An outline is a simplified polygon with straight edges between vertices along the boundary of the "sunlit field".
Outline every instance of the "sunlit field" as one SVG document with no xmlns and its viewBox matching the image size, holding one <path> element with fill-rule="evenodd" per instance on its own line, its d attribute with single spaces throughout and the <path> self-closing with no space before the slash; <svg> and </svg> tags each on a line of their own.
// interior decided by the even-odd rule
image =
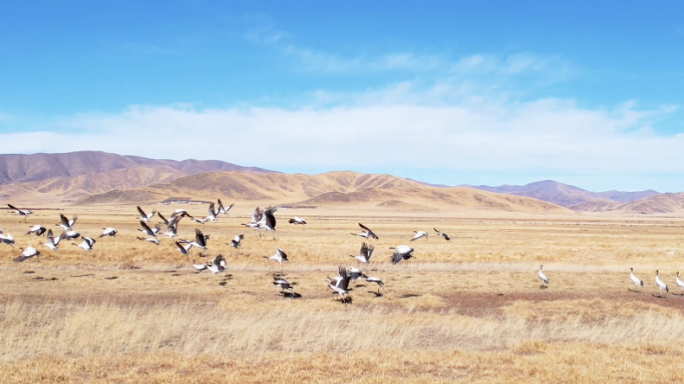
<svg viewBox="0 0 684 384">
<path fill-rule="evenodd" d="M 328 382 L 574 382 L 684 382 L 684 298 L 675 282 L 676 272 L 684 267 L 684 221 L 673 219 L 520 216 L 516 217 L 426 217 L 397 213 L 388 218 L 352 210 L 343 217 L 311 215 L 317 212 L 278 210 L 278 232 L 259 238 L 256 231 L 241 226 L 254 204 L 237 208 L 217 223 L 198 224 L 186 218 L 180 222 L 180 238 L 192 239 L 195 227 L 211 235 L 206 258 L 194 248 L 189 257 L 178 252 L 169 238 L 160 236 L 161 246 L 141 241 L 135 206 L 93 211 L 63 206 L 64 211 L 36 211 L 25 224 L 20 217 L 0 212 L 0 229 L 16 238 L 15 251 L 0 243 L 0 383 L 109 382 Z M 351 283 L 351 303 L 343 303 L 327 286 L 324 278 L 336 276 L 338 265 L 359 267 L 355 258 L 364 239 L 349 233 L 358 233 L 360 220 L 379 235 L 367 274 L 384 280 L 385 290 L 362 280 Z M 40 245 L 46 238 L 25 235 L 31 224 L 42 224 L 61 234 L 57 224 L 59 213 L 79 215 L 75 230 L 98 239 L 92 253 L 63 242 L 56 253 Z M 277 245 L 291 258 L 284 265 L 284 277 L 295 284 L 296 299 L 270 284 L 281 265 L 262 256 L 273 256 Z M 228 269 L 224 274 L 197 273 L 190 263 L 207 261 L 220 253 L 227 259 Z M 415 258 L 392 266 L 390 247 L 406 244 L 415 248 Z M 42 254 L 17 265 L 11 260 L 31 244 Z M 655 282 L 656 269 L 671 291 L 661 297 Z M 226 245 L 236 234 L 246 234 L 239 251 Z M 547 289 L 542 287 L 537 272 L 541 263 L 550 281 Z M 286 223 L 292 215 L 305 217 L 309 224 L 304 227 Z M 629 277 L 630 266 L 645 284 L 636 290 Z M 97 238 L 108 225 L 120 230 L 116 237 Z M 414 230 L 430 231 L 430 238 L 410 242 Z M 451 235 L 449 243 L 435 234 L 433 227 Z M 163 206 L 158 207 L 168 218 L 173 207 Z M 201 214 L 207 208 L 191 207 L 191 212 Z"/>
</svg>

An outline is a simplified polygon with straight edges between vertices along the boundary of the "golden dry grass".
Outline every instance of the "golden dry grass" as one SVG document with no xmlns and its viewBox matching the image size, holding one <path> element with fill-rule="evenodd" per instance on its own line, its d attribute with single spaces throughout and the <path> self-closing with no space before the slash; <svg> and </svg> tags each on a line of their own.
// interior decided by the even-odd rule
<svg viewBox="0 0 684 384">
<path fill-rule="evenodd" d="M 77 230 L 87 235 L 97 234 L 102 227 L 111 225 L 121 229 L 118 237 L 99 240 L 92 254 L 65 243 L 56 254 L 38 245 L 38 238 L 21 235 L 31 223 L 54 224 L 58 213 L 40 210 L 24 225 L 14 216 L 1 216 L 0 228 L 16 237 L 18 246 L 33 243 L 43 253 L 41 259 L 14 265 L 9 247 L 0 245 L 0 382 L 145 382 L 381 382 L 394 381 L 417 382 L 683 382 L 684 297 L 657 298 L 652 276 L 657 268 L 672 290 L 683 250 L 681 222 L 549 218 L 494 219 L 442 218 L 427 222 L 398 218 L 365 222 L 380 235 L 369 274 L 383 278 L 388 292 L 376 298 L 376 285 L 354 287 L 351 306 L 339 303 L 326 287 L 323 277 L 334 274 L 338 264 L 351 265 L 362 240 L 348 234 L 357 230 L 356 221 L 308 218 L 309 227 L 294 227 L 281 220 L 275 241 L 239 226 L 242 218 L 222 218 L 219 223 L 202 225 L 182 221 L 181 236 L 190 236 L 195 226 L 212 235 L 209 254 L 224 253 L 232 277 L 194 273 L 189 259 L 173 249 L 168 238 L 159 247 L 135 240 L 137 224 L 132 207 L 97 212 L 80 210 Z M 448 243 L 435 236 L 409 244 L 416 248 L 416 260 L 394 266 L 389 264 L 390 246 L 408 244 L 413 230 L 430 230 L 434 225 L 454 238 Z M 300 299 L 283 298 L 270 282 L 279 266 L 260 257 L 273 255 L 276 244 L 290 254 L 291 262 L 285 265 L 286 279 L 296 282 Z M 628 268 L 632 266 L 646 283 L 642 293 L 631 292 Z M 242 255 L 223 245 L 237 233 L 246 233 Z M 541 289 L 535 273 L 542 262 L 551 281 L 549 289 Z M 280 219 L 299 213 L 280 211 Z"/>
</svg>

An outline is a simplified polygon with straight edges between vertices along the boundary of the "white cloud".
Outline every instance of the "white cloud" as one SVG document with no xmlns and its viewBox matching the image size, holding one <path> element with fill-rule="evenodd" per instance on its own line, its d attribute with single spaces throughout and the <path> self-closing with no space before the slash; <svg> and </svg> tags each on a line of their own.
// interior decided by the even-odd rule
<svg viewBox="0 0 684 384">
<path fill-rule="evenodd" d="M 403 103 L 387 103 L 325 108 L 310 107 L 291 110 L 275 108 L 217 109 L 197 109 L 187 105 L 165 106 L 134 106 L 119 114 L 77 115 L 56 122 L 66 133 L 43 132 L 0 134 L 2 142 L 14 142 L 12 152 L 21 153 L 99 150 L 159 158 L 186 158 L 217 159 L 275 169 L 290 168 L 317 168 L 322 170 L 370 168 L 441 169 L 459 171 L 504 171 L 517 172 L 534 171 L 597 174 L 657 172 L 684 172 L 684 134 L 666 137 L 657 135 L 649 128 L 650 120 L 669 113 L 671 109 L 643 111 L 628 103 L 609 109 L 590 110 L 580 107 L 570 100 L 544 99 L 526 103 L 473 103 L 449 105 L 419 105 Z"/>
</svg>

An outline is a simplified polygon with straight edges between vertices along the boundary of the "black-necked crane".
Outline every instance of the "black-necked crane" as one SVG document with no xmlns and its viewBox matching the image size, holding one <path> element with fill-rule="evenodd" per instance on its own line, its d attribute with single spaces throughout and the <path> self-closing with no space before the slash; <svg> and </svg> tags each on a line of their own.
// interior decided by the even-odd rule
<svg viewBox="0 0 684 384">
<path fill-rule="evenodd" d="M 450 239 L 449 235 L 436 229 L 437 228 L 433 228 L 436 233 L 440 236 L 442 236 L 445 240 L 449 241 Z"/>
<path fill-rule="evenodd" d="M 633 268 L 630 268 L 630 277 L 632 281 L 637 289 L 639 288 L 639 286 L 643 287 L 644 285 L 642 280 L 635 276 L 633 272 Z"/>
<path fill-rule="evenodd" d="M 292 287 L 298 283 L 289 283 L 288 281 L 281 277 L 275 276 L 273 276 L 274 282 L 273 280 L 273 285 L 279 286 L 281 288 L 281 292 L 285 290 L 291 290 L 291 291 L 294 296 L 294 287 Z"/>
<path fill-rule="evenodd" d="M 334 279 L 326 278 L 326 281 L 331 289 L 339 295 L 341 296 L 342 302 L 346 303 L 345 295 L 347 295 L 349 288 L 349 284 L 351 280 L 351 276 L 347 270 L 347 269 L 341 266 L 338 266 L 338 276 Z"/>
<path fill-rule="evenodd" d="M 351 280 L 357 282 L 355 281 L 361 278 L 366 278 L 367 276 L 360 270 L 354 267 L 350 267 L 348 270 L 349 273 L 351 277 Z M 359 284 L 357 283 L 356 283 L 357 285 Z"/>
<path fill-rule="evenodd" d="M 278 211 L 276 207 L 271 206 L 263 210 L 263 215 L 261 219 L 257 224 L 259 229 L 266 229 L 267 232 L 272 230 L 273 234 L 273 238 L 275 241 L 276 221 L 275 212 Z"/>
<path fill-rule="evenodd" d="M 201 264 L 195 264 L 194 260 L 192 264 L 192 265 L 198 272 L 199 273 L 203 271 L 208 269 L 209 263 Z"/>
<path fill-rule="evenodd" d="M 140 219 L 140 224 L 142 228 L 137 230 L 149 236 L 156 238 L 159 231 L 159 228 L 157 231 L 153 230 L 147 225 L 145 221 L 141 220 Z M 160 227 L 155 227 L 158 228 Z"/>
<path fill-rule="evenodd" d="M 270 257 L 264 256 L 262 257 L 271 260 L 277 261 L 281 266 L 281 271 L 280 273 L 282 276 L 283 272 L 283 262 L 288 261 L 289 261 L 287 254 L 281 249 L 278 247 L 276 247 L 276 254 Z"/>
<path fill-rule="evenodd" d="M 392 255 L 391 262 L 392 264 L 396 264 L 403 260 L 408 260 L 413 257 L 414 249 L 405 245 L 401 245 L 399 246 L 389 248 L 394 250 L 394 254 Z"/>
<path fill-rule="evenodd" d="M 365 238 L 367 239 L 372 238 L 377 240 L 379 239 L 377 235 L 371 230 L 367 227 L 362 224 L 363 223 L 358 223 L 358 225 L 366 232 L 357 233 L 359 234 L 351 233 L 351 234 L 356 236 L 360 236 Z"/>
<path fill-rule="evenodd" d="M 176 247 L 182 254 L 187 255 L 188 255 L 190 250 L 192 247 L 192 245 L 188 243 L 189 244 L 185 244 L 185 245 L 178 242 L 176 242 L 174 243 Z"/>
<path fill-rule="evenodd" d="M 379 278 L 378 277 L 368 276 L 367 278 L 366 276 L 366 281 L 372 283 L 376 283 L 378 286 L 378 296 L 380 292 L 381 287 L 383 291 L 383 292 L 387 292 L 385 290 L 383 281 Z"/>
<path fill-rule="evenodd" d="M 237 248 L 241 247 L 241 242 L 244 238 L 244 234 L 239 234 L 241 235 L 236 235 L 231 241 L 231 243 L 227 243 L 225 244 L 234 247 L 235 249 L 239 249 Z"/>
<path fill-rule="evenodd" d="M 414 236 L 410 241 L 414 241 L 423 237 L 425 237 L 427 242 L 428 238 L 428 233 L 423 231 L 414 231 L 415 235 Z"/>
<path fill-rule="evenodd" d="M 241 224 L 244 226 L 256 229 L 258 231 L 260 238 L 261 236 L 261 229 L 258 223 L 262 220 L 263 216 L 263 212 L 260 207 L 256 207 L 256 208 L 252 214 L 250 223 Z"/>
<path fill-rule="evenodd" d="M 101 235 L 100 234 L 100 238 L 108 236 L 114 237 L 118 232 L 115 228 L 107 227 L 108 228 L 103 228 L 103 231 Z"/>
<path fill-rule="evenodd" d="M 136 206 L 137 210 L 140 215 L 140 217 L 138 217 L 139 220 L 146 223 L 150 222 L 150 221 L 154 216 L 157 213 L 154 209 L 150 214 L 146 214 L 142 209 L 140 206 Z"/>
<path fill-rule="evenodd" d="M 47 243 L 43 243 L 42 245 L 54 251 L 58 251 L 58 245 L 62 238 L 63 237 L 59 236 L 55 239 L 53 233 L 51 229 L 47 231 Z"/>
<path fill-rule="evenodd" d="M 217 274 L 225 271 L 226 267 L 226 261 L 224 257 L 220 254 L 215 257 L 211 263 L 207 264 L 207 268 L 214 274 Z"/>
<path fill-rule="evenodd" d="M 160 245 L 160 241 L 156 237 L 148 238 L 141 237 L 137 236 L 136 238 L 141 241 L 144 241 L 152 243 L 156 245 Z"/>
<path fill-rule="evenodd" d="M 297 216 L 292 217 L 294 218 L 289 219 L 289 221 L 287 221 L 291 224 L 300 225 L 306 225 L 307 223 L 305 220 Z"/>
<path fill-rule="evenodd" d="M 3 243 L 11 246 L 12 250 L 14 250 L 13 246 L 15 245 L 15 240 L 11 234 L 4 234 L 0 229 L 0 243 Z"/>
<path fill-rule="evenodd" d="M 183 209 L 175 209 L 171 216 L 173 218 L 180 216 L 180 218 L 187 217 L 191 219 L 195 219 L 194 218 L 187 210 Z"/>
<path fill-rule="evenodd" d="M 669 293 L 669 289 L 667 285 L 659 278 L 659 272 L 657 269 L 656 273 L 655 280 L 658 287 L 660 291 L 660 296 L 663 297 L 662 291 L 665 290 L 666 293 Z"/>
<path fill-rule="evenodd" d="M 195 240 L 193 241 L 183 240 L 179 241 L 179 243 L 184 244 L 188 244 L 193 245 L 191 246 L 204 250 L 208 249 L 207 248 L 207 240 L 209 239 L 209 235 L 204 235 L 201 230 L 197 229 L 195 229 Z"/>
<path fill-rule="evenodd" d="M 73 231 L 73 227 L 76 223 L 78 218 L 75 214 L 70 221 L 67 217 L 62 214 L 60 214 L 60 223 L 55 225 L 60 227 L 64 229 L 66 231 Z"/>
<path fill-rule="evenodd" d="M 40 225 L 35 225 L 31 227 L 27 233 L 27 235 L 34 234 L 38 236 L 39 236 L 43 235 L 46 231 L 46 229 L 44 226 Z"/>
<path fill-rule="evenodd" d="M 218 214 L 220 214 L 227 215 L 234 205 L 235 204 L 231 204 L 227 207 L 224 206 L 220 198 L 217 202 L 218 203 L 218 207 L 217 208 Z"/>
<path fill-rule="evenodd" d="M 28 216 L 34 213 L 30 210 L 26 209 L 20 209 L 10 204 L 7 204 L 9 208 L 15 211 L 14 213 L 24 217 L 24 222 L 26 222 Z"/>
<path fill-rule="evenodd" d="M 540 265 L 540 268 L 538 273 L 538 277 L 542 282 L 543 283 L 541 287 L 544 288 L 548 285 L 549 281 L 546 275 L 542 272 L 543 265 Z M 546 285 L 546 286 L 544 285 L 545 283 Z"/>
<path fill-rule="evenodd" d="M 683 297 L 684 295 L 684 280 L 683 282 L 680 278 L 680 273 L 678 270 L 676 277 L 676 283 L 679 288 L 680 288 L 681 294 Z"/>
<path fill-rule="evenodd" d="M 370 245 L 365 242 L 361 245 L 360 254 L 357 256 L 350 255 L 350 257 L 352 257 L 356 259 L 361 263 L 366 264 L 368 264 L 374 250 L 374 246 L 372 244 Z"/>
<path fill-rule="evenodd" d="M 81 236 L 80 233 L 77 232 L 73 230 L 70 230 L 63 232 L 61 236 L 63 239 L 72 240 L 79 238 Z"/>
<path fill-rule="evenodd" d="M 39 256 L 40 252 L 36 250 L 37 249 L 33 247 L 29 247 L 25 249 L 21 248 L 23 251 L 19 257 L 12 259 L 16 263 L 22 262 L 35 256 Z"/>
<path fill-rule="evenodd" d="M 178 223 L 184 216 L 180 215 L 174 216 L 168 221 L 160 212 L 156 214 L 162 219 L 163 223 L 167 226 L 167 230 L 162 234 L 172 239 L 177 236 L 178 228 Z"/>
<path fill-rule="evenodd" d="M 215 209 L 215 205 L 212 201 L 209 205 L 208 210 L 208 215 L 202 219 L 195 218 L 194 220 L 199 223 L 203 224 L 209 221 L 213 222 L 217 221 L 217 214 Z"/>
<path fill-rule="evenodd" d="M 83 236 L 82 239 L 82 243 L 80 244 L 70 243 L 73 245 L 82 248 L 87 251 L 91 251 L 96 241 L 95 239 Z"/>
</svg>

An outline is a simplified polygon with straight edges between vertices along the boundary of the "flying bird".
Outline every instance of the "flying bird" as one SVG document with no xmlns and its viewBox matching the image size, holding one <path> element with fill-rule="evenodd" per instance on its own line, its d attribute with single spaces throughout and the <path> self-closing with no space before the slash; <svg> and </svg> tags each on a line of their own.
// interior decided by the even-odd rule
<svg viewBox="0 0 684 384">
<path fill-rule="evenodd" d="M 260 207 L 256 207 L 255 211 L 252 214 L 251 221 L 248 223 L 241 224 L 245 226 L 256 229 L 259 233 L 259 236 L 261 236 L 261 228 L 260 228 L 258 223 L 262 220 L 263 216 L 263 212 Z"/>
<path fill-rule="evenodd" d="M 198 273 L 208 269 L 208 263 L 204 264 L 195 264 L 193 260 L 193 266 L 198 272 Z"/>
<path fill-rule="evenodd" d="M 275 241 L 276 222 L 275 213 L 277 210 L 277 208 L 272 206 L 267 208 L 263 211 L 263 215 L 261 219 L 257 224 L 259 229 L 266 229 L 266 231 L 273 231 L 273 238 Z"/>
<path fill-rule="evenodd" d="M 231 243 L 227 243 L 227 245 L 234 247 L 236 249 L 237 249 L 241 246 L 241 242 L 244 238 L 244 235 L 242 234 L 238 235 L 236 235 L 231 241 Z"/>
<path fill-rule="evenodd" d="M 223 203 L 222 202 L 219 198 L 217 202 L 218 204 L 217 210 L 219 214 L 227 215 L 234 205 L 235 204 L 231 204 L 227 207 L 224 207 Z"/>
<path fill-rule="evenodd" d="M 415 235 L 414 236 L 410 241 L 414 241 L 423 237 L 425 237 L 427 242 L 428 238 L 428 233 L 423 231 L 414 231 Z"/>
<path fill-rule="evenodd" d="M 23 251 L 19 257 L 12 259 L 16 263 L 22 262 L 35 256 L 39 256 L 40 252 L 36 250 L 37 249 L 33 247 L 29 247 L 25 249 L 22 248 Z"/>
<path fill-rule="evenodd" d="M 0 242 L 11 246 L 13 250 L 13 246 L 15 245 L 15 240 L 11 234 L 5 234 L 0 231 Z"/>
<path fill-rule="evenodd" d="M 207 264 L 207 268 L 214 274 L 217 274 L 225 271 L 226 267 L 226 261 L 223 256 L 220 254 L 216 256 L 210 264 Z"/>
<path fill-rule="evenodd" d="M 82 239 L 83 240 L 81 244 L 70 243 L 72 244 L 72 245 L 80 247 L 87 251 L 91 251 L 96 241 L 95 239 L 83 236 Z"/>
<path fill-rule="evenodd" d="M 347 295 L 350 281 L 351 281 L 351 276 L 347 270 L 347 269 L 341 266 L 338 266 L 338 276 L 334 279 L 326 278 L 326 282 L 328 283 L 330 289 L 339 294 L 343 301 L 346 302 L 345 295 Z"/>
<path fill-rule="evenodd" d="M 188 244 L 193 245 L 191 246 L 204 250 L 208 249 L 207 248 L 207 240 L 209 239 L 209 235 L 204 235 L 201 230 L 197 229 L 195 229 L 195 240 L 193 241 L 183 240 L 179 241 L 179 243 L 184 244 Z"/>
<path fill-rule="evenodd" d="M 199 223 L 203 224 L 209 221 L 213 222 L 217 221 L 217 214 L 215 210 L 215 205 L 213 202 L 209 204 L 208 211 L 208 216 L 202 219 L 195 218 L 194 220 Z"/>
<path fill-rule="evenodd" d="M 59 236 L 55 239 L 53 233 L 51 229 L 47 231 L 47 243 L 43 243 L 44 246 L 54 251 L 58 251 L 58 245 L 62 238 L 63 237 Z"/>
<path fill-rule="evenodd" d="M 356 259 L 360 262 L 365 264 L 369 263 L 369 261 L 371 257 L 374 250 L 374 246 L 372 244 L 370 245 L 365 242 L 361 245 L 360 254 L 357 256 L 350 255 L 350 257 L 352 257 Z"/>
<path fill-rule="evenodd" d="M 296 282 L 290 283 L 288 281 L 281 277 L 273 276 L 273 280 L 274 278 L 273 285 L 279 286 L 281 289 L 281 293 L 285 291 L 286 290 L 290 290 L 292 294 L 292 297 L 295 297 L 294 289 L 294 285 L 298 284 Z"/>
<path fill-rule="evenodd" d="M 189 243 L 184 245 L 178 242 L 176 242 L 174 243 L 176 247 L 182 254 L 187 255 L 188 255 L 190 250 L 192 247 L 191 243 L 190 245 Z"/>
<path fill-rule="evenodd" d="M 116 229 L 109 227 L 107 228 L 103 228 L 103 231 L 101 235 L 100 234 L 100 238 L 108 236 L 112 236 L 111 237 L 115 236 L 118 232 Z"/>
<path fill-rule="evenodd" d="M 360 270 L 356 268 L 352 267 L 351 266 L 348 270 L 349 273 L 351 277 L 351 280 L 354 281 L 358 280 L 360 278 L 366 278 L 367 276 Z"/>
<path fill-rule="evenodd" d="M 78 218 L 75 214 L 71 220 L 67 219 L 63 214 L 60 214 L 60 223 L 54 225 L 59 226 L 62 228 L 66 231 L 72 231 L 73 227 L 76 223 Z"/>
<path fill-rule="evenodd" d="M 359 234 L 351 233 L 352 235 L 359 236 L 363 237 L 367 239 L 372 238 L 377 240 L 379 239 L 377 235 L 371 230 L 367 227 L 360 223 L 357 224 L 366 232 L 357 233 Z"/>
<path fill-rule="evenodd" d="M 370 276 L 371 277 L 366 277 L 366 281 L 372 283 L 376 283 L 378 286 L 378 295 L 380 292 L 381 287 L 383 291 L 383 292 L 387 292 L 385 290 L 383 281 L 379 278 Z"/>
<path fill-rule="evenodd" d="M 143 222 L 148 223 L 157 212 L 154 209 L 150 214 L 146 214 L 142 209 L 140 206 L 136 206 L 137 210 L 140 215 L 140 217 L 138 217 L 139 220 Z"/>
<path fill-rule="evenodd" d="M 31 227 L 27 233 L 27 235 L 34 234 L 38 235 L 36 236 L 40 236 L 42 235 L 46 232 L 46 228 L 40 225 L 35 225 Z"/>
<path fill-rule="evenodd" d="M 80 233 L 77 232 L 73 230 L 68 230 L 70 231 L 66 231 L 60 236 L 64 239 L 72 240 L 76 239 L 81 236 Z"/>
<path fill-rule="evenodd" d="M 142 228 L 143 229 L 138 229 L 138 231 L 142 232 L 148 235 L 148 236 L 156 238 L 157 237 L 157 233 L 161 230 L 159 226 L 156 227 L 156 231 L 151 229 L 146 223 L 145 221 L 141 220 L 140 219 L 140 224 Z"/>
<path fill-rule="evenodd" d="M 405 245 L 400 245 L 400 246 L 389 248 L 395 250 L 394 254 L 392 255 L 391 262 L 392 264 L 396 264 L 403 260 L 408 260 L 413 257 L 414 249 Z"/>
<path fill-rule="evenodd" d="M 436 233 L 440 236 L 442 236 L 445 240 L 449 241 L 450 239 L 449 235 L 436 229 L 437 228 L 433 228 Z"/>
<path fill-rule="evenodd" d="M 296 216 L 292 218 L 289 221 L 290 224 L 301 225 L 306 225 L 307 223 L 305 220 L 299 217 Z"/>
<path fill-rule="evenodd" d="M 25 210 L 19 209 L 14 206 L 10 204 L 7 204 L 9 208 L 15 211 L 14 213 L 24 217 L 24 222 L 26 222 L 28 216 L 34 213 L 30 210 L 26 209 Z"/>
<path fill-rule="evenodd" d="M 280 274 L 282 275 L 283 269 L 283 262 L 285 261 L 289 261 L 287 255 L 283 250 L 278 247 L 276 247 L 276 254 L 270 257 L 264 256 L 262 257 L 264 258 L 272 260 L 279 262 L 281 266 L 281 270 Z"/>
<path fill-rule="evenodd" d="M 150 242 L 156 245 L 159 245 L 160 243 L 160 242 L 156 237 L 150 238 L 146 238 L 137 236 L 136 238 L 139 240 L 144 241 Z"/>
</svg>

